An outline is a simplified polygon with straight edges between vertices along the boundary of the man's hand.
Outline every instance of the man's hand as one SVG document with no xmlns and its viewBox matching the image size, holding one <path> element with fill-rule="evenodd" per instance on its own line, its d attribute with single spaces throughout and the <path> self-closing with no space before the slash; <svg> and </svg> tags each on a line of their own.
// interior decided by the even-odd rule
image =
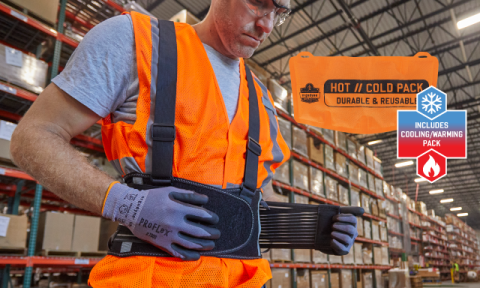
<svg viewBox="0 0 480 288">
<path fill-rule="evenodd" d="M 208 202 L 208 197 L 195 192 L 171 187 L 166 187 L 140 191 L 118 183 L 113 185 L 108 194 L 103 210 L 103 216 L 121 223 L 130 229 L 135 236 L 160 248 L 173 256 L 186 260 L 198 260 L 200 256 L 199 251 L 207 251 L 213 249 L 215 245 L 212 240 L 220 238 L 220 230 L 206 226 L 218 223 L 219 219 L 216 214 L 201 207 Z"/>
<path fill-rule="evenodd" d="M 350 250 L 354 243 L 355 239 L 358 235 L 357 228 L 357 219 L 354 215 L 360 216 L 364 213 L 364 209 L 360 207 L 340 207 L 340 214 L 333 217 L 333 231 L 331 235 L 333 239 L 331 245 L 332 247 L 338 255 L 344 255 L 348 254 Z"/>
</svg>

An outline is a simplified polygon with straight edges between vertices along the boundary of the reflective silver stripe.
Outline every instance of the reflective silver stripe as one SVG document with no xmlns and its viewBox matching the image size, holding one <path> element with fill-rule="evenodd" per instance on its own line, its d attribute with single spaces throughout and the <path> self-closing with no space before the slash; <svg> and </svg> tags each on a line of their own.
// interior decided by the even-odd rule
<svg viewBox="0 0 480 288">
<path fill-rule="evenodd" d="M 152 170 L 152 150 L 151 127 L 154 122 L 155 101 L 156 97 L 156 83 L 158 73 L 157 69 L 158 61 L 158 44 L 159 38 L 158 19 L 150 17 L 151 25 L 152 48 L 151 71 L 150 99 L 150 114 L 149 118 L 147 122 L 146 132 L 146 136 L 145 140 L 148 148 L 145 160 L 145 173 L 149 174 Z"/>
<path fill-rule="evenodd" d="M 227 184 L 226 189 L 234 188 L 238 188 L 242 185 L 237 184 L 229 183 L 227 181 Z"/>
<path fill-rule="evenodd" d="M 273 178 L 273 173 L 270 166 L 276 163 L 280 163 L 284 159 L 284 155 L 277 141 L 278 131 L 278 126 L 276 118 L 276 113 L 275 109 L 271 103 L 268 96 L 268 92 L 265 86 L 255 77 L 255 80 L 261 88 L 262 92 L 262 101 L 267 111 L 269 117 L 270 129 L 270 137 L 273 144 L 272 150 L 273 160 L 264 162 L 264 167 L 267 171 L 268 175 L 262 183 L 262 188 Z"/>
<path fill-rule="evenodd" d="M 130 173 L 142 173 L 142 171 L 136 161 L 133 157 L 125 157 L 123 158 L 110 161 L 112 165 L 122 177 Z"/>
</svg>

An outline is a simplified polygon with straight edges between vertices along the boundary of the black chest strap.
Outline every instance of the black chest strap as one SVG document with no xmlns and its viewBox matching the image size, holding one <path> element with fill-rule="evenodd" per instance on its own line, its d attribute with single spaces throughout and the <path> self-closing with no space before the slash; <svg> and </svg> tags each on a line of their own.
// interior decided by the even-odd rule
<svg viewBox="0 0 480 288">
<path fill-rule="evenodd" d="M 159 185 L 170 185 L 172 177 L 172 170 L 174 150 L 175 132 L 175 114 L 177 90 L 177 46 L 174 22 L 159 20 L 158 23 L 159 32 L 157 77 L 155 106 L 154 111 L 154 123 L 151 128 L 152 144 L 152 163 L 151 182 Z M 249 128 L 246 154 L 246 158 L 244 179 L 241 196 L 246 199 L 251 199 L 257 188 L 258 164 L 258 158 L 261 154 L 262 150 L 259 144 L 260 124 L 258 101 L 253 79 L 249 68 L 245 65 L 246 76 L 248 85 L 249 95 Z"/>
</svg>

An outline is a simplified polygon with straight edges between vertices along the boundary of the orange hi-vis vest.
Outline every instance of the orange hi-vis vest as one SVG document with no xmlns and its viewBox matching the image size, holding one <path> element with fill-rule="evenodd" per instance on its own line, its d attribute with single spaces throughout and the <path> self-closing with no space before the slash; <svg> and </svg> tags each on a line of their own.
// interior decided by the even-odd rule
<svg viewBox="0 0 480 288">
<path fill-rule="evenodd" d="M 175 108 L 175 133 L 172 176 L 222 188 L 238 187 L 243 182 L 249 126 L 249 95 L 244 62 L 240 60 L 240 83 L 238 107 L 234 118 L 230 124 L 222 95 L 206 52 L 201 41 L 192 26 L 182 23 L 175 23 L 175 28 L 177 47 L 177 92 Z M 271 276 L 268 261 L 262 259 L 246 260 L 202 256 L 198 261 L 184 261 L 171 257 L 149 257 L 145 256 L 119 257 L 108 255 L 95 266 L 90 275 L 89 284 L 96 287 L 261 287 Z M 103 119 L 102 136 L 106 156 L 123 176 L 133 173 L 149 174 L 152 170 L 152 147 L 151 130 L 156 93 L 158 46 L 158 20 L 132 11 L 131 16 L 134 28 L 139 86 L 135 123 L 112 122 L 110 117 Z M 276 168 L 289 158 L 289 150 L 279 131 L 276 113 L 271 96 L 261 82 L 254 77 L 259 109 L 260 127 L 259 143 L 263 151 L 258 157 L 257 188 L 261 188 L 269 182 Z"/>
</svg>

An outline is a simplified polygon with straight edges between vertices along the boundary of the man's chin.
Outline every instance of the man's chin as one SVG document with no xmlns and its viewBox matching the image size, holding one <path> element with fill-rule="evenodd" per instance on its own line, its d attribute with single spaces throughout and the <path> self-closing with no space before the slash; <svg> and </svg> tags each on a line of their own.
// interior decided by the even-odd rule
<svg viewBox="0 0 480 288">
<path fill-rule="evenodd" d="M 238 47 L 237 45 L 236 53 L 234 54 L 237 54 L 236 57 L 243 58 L 251 58 L 254 53 L 256 49 L 250 46 L 239 45 Z"/>
</svg>

